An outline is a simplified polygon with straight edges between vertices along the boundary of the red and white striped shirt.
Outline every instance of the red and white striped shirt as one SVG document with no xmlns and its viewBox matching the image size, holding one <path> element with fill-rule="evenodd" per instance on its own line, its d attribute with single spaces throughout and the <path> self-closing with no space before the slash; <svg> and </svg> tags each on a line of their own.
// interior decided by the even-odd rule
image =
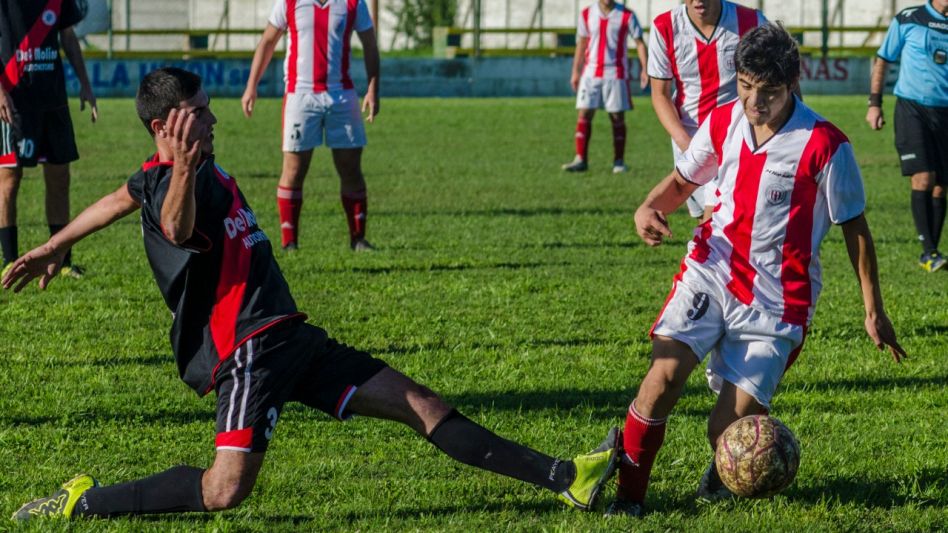
<svg viewBox="0 0 948 533">
<path fill-rule="evenodd" d="M 373 27 L 365 0 L 326 0 L 323 4 L 317 0 L 275 0 L 268 22 L 281 31 L 288 31 L 289 40 L 284 65 L 284 78 L 287 94 L 301 92 L 319 92 L 354 88 L 349 75 L 351 31 L 362 32 Z"/>
<path fill-rule="evenodd" d="M 652 24 L 649 40 L 648 76 L 659 79 L 675 80 L 675 104 L 684 127 L 693 133 L 714 108 L 737 98 L 734 56 L 741 36 L 759 25 L 765 24 L 767 20 L 760 11 L 722 0 L 721 15 L 710 39 L 706 39 L 688 17 L 686 4 L 681 5 L 656 17 Z"/>
<path fill-rule="evenodd" d="M 629 39 L 636 40 L 642 38 L 643 33 L 640 23 L 632 10 L 621 4 L 616 4 L 609 13 L 604 14 L 597 3 L 582 10 L 577 25 L 577 38 L 588 38 L 585 59 L 584 77 L 615 79 L 630 79 L 630 73 L 627 46 Z"/>
<path fill-rule="evenodd" d="M 699 129 L 688 149 L 677 162 L 677 169 L 685 179 L 699 185 L 710 183 L 717 175 L 718 201 L 711 219 L 697 228 L 683 265 L 683 269 L 698 268 L 715 276 L 741 303 L 770 312 L 789 324 L 805 325 L 809 323 L 822 285 L 819 252 L 821 242 L 832 224 L 841 224 L 859 216 L 865 209 L 865 196 L 861 176 L 851 144 L 843 133 L 794 97 L 795 109 L 786 124 L 761 146 L 755 147 L 751 127 L 738 100 L 715 109 Z"/>
</svg>

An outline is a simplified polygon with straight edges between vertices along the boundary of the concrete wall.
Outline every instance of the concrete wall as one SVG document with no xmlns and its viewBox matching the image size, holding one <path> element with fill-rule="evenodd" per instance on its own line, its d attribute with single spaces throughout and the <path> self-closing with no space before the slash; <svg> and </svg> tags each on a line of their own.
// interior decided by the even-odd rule
<svg viewBox="0 0 948 533">
<path fill-rule="evenodd" d="M 112 24 L 115 29 L 178 29 L 187 28 L 202 29 L 223 27 L 263 29 L 274 0 L 231 0 L 226 15 L 223 0 L 113 0 Z M 483 28 L 575 27 L 579 11 L 594 0 L 542 0 L 543 10 L 535 11 L 539 0 L 481 0 L 481 19 Z M 867 26 L 886 25 L 895 12 L 908 6 L 921 4 L 923 0 L 829 0 L 832 26 Z M 821 22 L 821 0 L 735 0 L 741 4 L 762 9 L 771 20 L 780 20 L 791 26 L 815 26 Z M 383 50 L 410 48 L 413 44 L 396 34 L 394 28 L 397 21 L 394 13 L 403 0 L 379 0 L 379 42 Z M 116 50 L 179 49 L 183 46 L 183 37 L 137 36 L 129 39 L 127 49 L 125 37 L 117 37 L 114 42 Z M 637 14 L 643 26 L 648 27 L 655 16 L 680 4 L 681 0 L 625 0 Z M 483 35 L 482 42 L 485 47 L 536 47 L 538 36 L 533 36 L 528 44 L 524 35 Z M 833 45 L 878 44 L 882 35 L 862 33 L 833 38 Z M 473 28 L 472 0 L 457 0 L 458 6 L 455 26 Z M 258 39 L 254 36 L 231 36 L 229 44 L 231 50 L 252 50 Z M 97 35 L 89 38 L 90 43 L 100 48 L 107 47 L 107 38 Z M 806 45 L 819 45 L 819 34 L 806 35 Z M 210 43 L 212 49 L 225 50 L 225 39 Z M 551 33 L 543 37 L 547 46 L 553 46 Z M 469 35 L 461 44 L 467 48 L 472 45 Z M 103 3 L 108 0 L 88 0 Z"/>
<path fill-rule="evenodd" d="M 569 96 L 573 95 L 568 84 L 571 60 L 567 58 L 514 58 L 455 59 L 449 60 L 397 58 L 382 59 L 382 96 L 435 97 L 490 97 Z M 133 96 L 143 75 L 161 66 L 177 66 L 196 72 L 204 78 L 205 87 L 211 96 L 241 96 L 249 73 L 249 60 L 199 60 L 171 62 L 144 60 L 89 60 L 86 65 L 97 96 Z M 869 58 L 806 58 L 803 63 L 802 86 L 804 94 L 867 94 L 870 66 Z M 283 66 L 281 61 L 274 61 L 270 65 L 257 90 L 264 97 L 281 97 L 283 92 Z M 351 73 L 357 88 L 365 87 L 365 74 L 360 61 L 355 59 Z M 74 95 L 78 93 L 78 82 L 68 63 L 66 69 L 68 91 Z M 892 85 L 898 73 L 894 66 L 887 79 Z M 634 94 L 642 94 L 634 82 Z M 633 72 L 637 78 L 637 63 Z"/>
</svg>

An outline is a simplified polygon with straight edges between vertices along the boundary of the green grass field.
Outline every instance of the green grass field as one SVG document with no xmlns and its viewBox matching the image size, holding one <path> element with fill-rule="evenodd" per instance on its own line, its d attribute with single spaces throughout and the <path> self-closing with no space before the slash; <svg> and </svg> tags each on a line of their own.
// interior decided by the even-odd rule
<svg viewBox="0 0 948 533">
<path fill-rule="evenodd" d="M 205 467 L 213 459 L 214 399 L 199 399 L 178 379 L 167 338 L 170 321 L 143 254 L 136 215 L 80 243 L 74 254 L 90 273 L 83 281 L 57 279 L 44 294 L 33 287 L 18 295 L 0 293 L 0 530 L 218 531 L 411 530 L 494 531 L 688 530 L 773 531 L 916 531 L 948 528 L 948 274 L 927 274 L 919 269 L 906 180 L 899 176 L 891 128 L 873 134 L 863 122 L 864 98 L 813 97 L 807 101 L 850 135 L 863 170 L 887 307 L 910 359 L 900 366 L 874 348 L 863 329 L 863 307 L 839 229 L 831 231 L 823 246 L 825 288 L 801 358 L 783 382 L 772 409 L 802 441 L 802 463 L 796 483 L 773 500 L 696 505 L 692 493 L 711 455 L 703 433 L 713 398 L 697 371 L 672 417 L 647 500 L 651 513 L 640 522 L 571 511 L 542 490 L 456 464 L 405 427 L 363 418 L 344 424 L 294 405 L 285 410 L 254 495 L 237 510 L 215 515 L 153 518 L 17 527 L 3 520 L 26 500 L 48 493 L 74 474 L 85 470 L 107 484 L 138 478 L 184 462 Z M 629 118 L 629 175 L 610 174 L 611 136 L 606 117 L 597 117 L 592 138 L 592 171 L 578 176 L 559 172 L 559 164 L 571 158 L 574 112 L 568 99 L 451 100 L 387 99 L 370 133 L 364 164 L 370 192 L 369 236 L 379 253 L 351 254 L 328 152 L 319 150 L 307 182 L 300 253 L 278 258 L 301 309 L 341 341 L 369 350 L 434 389 L 487 428 L 555 455 L 570 456 L 592 449 L 610 426 L 619 424 L 649 361 L 648 329 L 664 300 L 693 225 L 681 210 L 670 218 L 676 239 L 654 250 L 635 237 L 631 215 L 648 190 L 671 169 L 670 142 L 643 98 Z M 262 101 L 252 122 L 242 118 L 237 100 L 215 99 L 218 162 L 236 177 L 270 237 L 279 240 L 274 195 L 279 166 L 279 100 Z M 130 100 L 102 100 L 99 124 L 74 114 L 82 159 L 74 165 L 73 213 L 122 184 L 152 150 Z M 41 177 L 32 170 L 20 191 L 21 254 L 46 239 Z"/>
</svg>

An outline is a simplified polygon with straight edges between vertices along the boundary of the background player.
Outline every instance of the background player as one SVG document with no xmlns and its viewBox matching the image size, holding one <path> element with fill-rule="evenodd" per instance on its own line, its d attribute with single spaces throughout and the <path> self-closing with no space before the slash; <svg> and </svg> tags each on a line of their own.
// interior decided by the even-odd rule
<svg viewBox="0 0 948 533">
<path fill-rule="evenodd" d="M 819 261 L 819 245 L 833 224 L 840 225 L 860 287 L 866 314 L 864 326 L 878 348 L 888 347 L 897 363 L 904 355 L 883 305 L 873 241 L 864 215 L 865 199 L 861 177 L 851 145 L 843 133 L 810 109 L 792 93 L 800 74 L 800 59 L 795 41 L 781 26 L 769 24 L 753 29 L 741 40 L 736 54 L 739 100 L 713 110 L 678 161 L 677 169 L 654 188 L 635 214 L 636 229 L 644 242 L 655 247 L 671 234 L 664 215 L 680 206 L 696 188 L 719 176 L 720 201 L 711 217 L 691 243 L 665 305 L 650 332 L 653 340 L 652 363 L 627 414 L 617 500 L 610 507 L 608 513 L 640 516 L 652 465 L 664 439 L 667 419 L 694 367 L 711 351 L 707 373 L 718 398 L 708 422 L 708 437 L 713 449 L 722 430 L 739 417 L 766 412 L 781 378 L 800 350 L 822 285 Z M 699 496 L 713 498 L 727 494 L 712 462 L 699 484 Z"/>
<path fill-rule="evenodd" d="M 303 201 L 303 184 L 311 161 L 313 148 L 323 143 L 332 150 L 333 161 L 340 178 L 340 195 L 349 229 L 351 250 L 366 251 L 373 249 L 366 239 L 367 193 L 361 166 L 361 155 L 366 138 L 355 89 L 349 75 L 351 32 L 356 32 L 362 44 L 368 84 L 362 107 L 370 124 L 380 109 L 378 91 L 380 64 L 378 49 L 371 19 L 364 0 L 274 0 L 272 11 L 260 42 L 256 49 L 242 102 L 243 113 L 250 118 L 256 101 L 258 83 L 272 57 L 276 45 L 286 31 L 290 34 L 284 66 L 285 91 L 282 130 L 283 165 L 277 193 L 283 249 L 292 250 L 298 247 L 299 219 Z"/>
<path fill-rule="evenodd" d="M 869 103 L 866 119 L 872 129 L 879 130 L 883 127 L 882 95 L 888 63 L 901 62 L 899 76 L 894 89 L 897 98 L 895 108 L 895 141 L 903 176 L 911 176 L 911 209 L 922 252 L 918 262 L 927 272 L 935 272 L 948 264 L 948 259 L 937 250 L 946 214 L 946 188 L 948 184 L 948 0 L 932 0 L 922 6 L 910 7 L 900 12 L 892 21 L 872 69 Z"/>
<path fill-rule="evenodd" d="M 50 234 L 54 234 L 65 226 L 70 217 L 69 196 L 70 174 L 69 163 L 79 159 L 68 105 L 62 61 L 58 52 L 61 45 L 80 82 L 80 110 L 89 102 L 93 123 L 97 118 L 96 100 L 89 82 L 79 44 L 73 28 L 82 18 L 74 0 L 25 0 L 13 2 L 0 2 L 0 137 L 0 245 L 3 255 L 2 267 L 6 268 L 18 255 L 17 195 L 24 168 L 42 163 L 46 189 L 45 208 Z M 72 264 L 71 255 L 68 251 L 63 264 L 63 275 L 80 278 L 83 270 Z"/>
<path fill-rule="evenodd" d="M 630 38 L 634 41 L 641 66 L 640 83 L 643 90 L 649 82 L 644 68 L 648 59 L 646 46 L 642 38 L 642 28 L 632 9 L 611 0 L 601 0 L 582 10 L 577 25 L 577 40 L 570 83 L 577 96 L 576 106 L 578 115 L 575 137 L 576 153 L 574 160 L 561 168 L 570 172 L 582 172 L 588 170 L 588 145 L 592 129 L 592 122 L 597 108 L 604 108 L 609 115 L 612 126 L 614 152 L 613 173 L 620 173 L 628 170 L 624 160 L 626 137 L 625 111 L 632 108 L 629 82 L 631 71 L 626 47 Z"/>
<path fill-rule="evenodd" d="M 651 78 L 653 106 L 660 122 L 671 137 L 674 157 L 676 161 L 687 147 L 699 126 L 715 107 L 737 99 L 737 79 L 734 62 L 734 54 L 741 36 L 759 25 L 766 23 L 766 19 L 760 11 L 735 4 L 727 0 L 685 0 L 683 4 L 655 17 L 649 39 L 650 53 L 647 72 Z M 689 215 L 702 221 L 710 217 L 715 200 L 713 184 L 698 188 L 687 200 Z"/>
<path fill-rule="evenodd" d="M 398 421 L 408 425 L 449 456 L 461 462 L 548 488 L 570 505 L 587 510 L 614 469 L 619 433 L 615 427 L 599 450 L 571 461 L 556 459 L 497 436 L 452 409 L 439 396 L 366 353 L 336 342 L 322 329 L 305 323 L 273 256 L 271 246 L 233 178 L 214 162 L 212 132 L 217 121 L 197 75 L 170 67 L 152 72 L 143 79 L 136 100 L 137 113 L 153 138 L 157 151 L 127 183 L 88 208 L 51 240 L 17 260 L 2 281 L 4 288 L 18 291 L 37 276 L 43 289 L 57 273 L 66 250 L 81 239 L 142 208 L 141 230 L 152 273 L 173 316 L 171 339 L 181 378 L 200 395 L 217 392 L 217 454 L 210 470 L 181 465 L 144 479 L 100 488 L 89 475 L 79 475 L 50 497 L 27 503 L 13 517 L 19 520 L 36 516 L 103 517 L 171 512 L 203 512 L 234 508 L 251 493 L 284 403 L 293 400 L 341 419 L 357 414 Z"/>
</svg>

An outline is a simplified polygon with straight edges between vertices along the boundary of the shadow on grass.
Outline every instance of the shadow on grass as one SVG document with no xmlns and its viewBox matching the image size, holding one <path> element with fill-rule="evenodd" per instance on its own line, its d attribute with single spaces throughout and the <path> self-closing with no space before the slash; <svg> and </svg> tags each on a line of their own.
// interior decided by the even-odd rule
<svg viewBox="0 0 948 533">
<path fill-rule="evenodd" d="M 409 217 L 442 216 L 454 217 L 475 216 L 495 217 L 502 216 L 511 216 L 524 218 L 542 216 L 626 216 L 631 217 L 634 210 L 622 208 L 603 208 L 599 207 L 579 208 L 549 207 L 537 207 L 533 208 L 496 208 L 461 210 L 414 210 L 410 211 L 394 210 L 376 210 L 374 216 L 405 216 Z"/>
<path fill-rule="evenodd" d="M 829 507 L 835 504 L 843 505 L 854 504 L 862 507 L 887 509 L 901 507 L 909 504 L 921 507 L 944 507 L 948 502 L 945 498 L 946 477 L 944 469 L 926 468 L 909 478 L 874 480 L 858 477 L 827 479 L 814 486 L 804 487 L 792 487 L 785 493 L 790 500 L 814 504 L 826 503 Z M 909 494 L 938 493 L 942 498 L 926 498 Z"/>
<path fill-rule="evenodd" d="M 597 345 L 603 345 L 629 347 L 641 345 L 642 341 L 638 339 L 626 338 L 617 338 L 588 337 L 584 338 L 560 339 L 532 339 L 508 343 L 498 342 L 479 342 L 450 344 L 445 342 L 418 343 L 407 346 L 393 344 L 368 350 L 372 353 L 381 356 L 388 354 L 394 355 L 415 354 L 421 352 L 454 351 L 495 350 L 501 351 L 508 350 L 522 351 L 531 348 L 560 347 L 585 347 Z M 647 353 L 643 351 L 641 358 L 647 357 Z"/>
<path fill-rule="evenodd" d="M 46 415 L 6 413 L 0 415 L 0 426 L 21 426 L 34 427 L 42 425 L 52 425 L 58 428 L 83 427 L 88 427 L 90 422 L 134 426 L 143 426 L 159 424 L 185 425 L 197 422 L 204 423 L 213 423 L 216 419 L 214 407 L 200 407 L 195 404 L 194 408 L 167 410 L 147 410 L 131 412 L 117 412 L 109 410 L 104 410 L 93 412 L 73 412 L 60 415 Z"/>
<path fill-rule="evenodd" d="M 73 367 L 96 366 L 106 367 L 113 366 L 162 366 L 169 365 L 169 368 L 175 364 L 175 360 L 169 349 L 169 353 L 160 354 L 138 355 L 130 354 L 123 356 L 113 356 L 90 359 L 80 359 L 76 358 L 65 360 L 55 362 L 55 367 Z"/>
</svg>

